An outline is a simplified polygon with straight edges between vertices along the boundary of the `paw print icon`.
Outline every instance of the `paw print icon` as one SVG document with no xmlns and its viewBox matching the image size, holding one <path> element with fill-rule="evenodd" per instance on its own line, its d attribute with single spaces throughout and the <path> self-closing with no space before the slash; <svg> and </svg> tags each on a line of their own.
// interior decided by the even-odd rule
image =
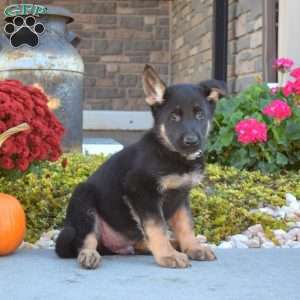
<svg viewBox="0 0 300 300">
<path fill-rule="evenodd" d="M 23 45 L 27 45 L 31 47 L 36 47 L 39 43 L 39 36 L 43 34 L 45 30 L 45 26 L 41 23 L 37 23 L 35 18 L 32 16 L 23 17 L 21 16 L 16 16 L 12 21 L 7 23 L 4 28 L 4 31 L 9 39 L 12 46 L 16 48 Z"/>
</svg>

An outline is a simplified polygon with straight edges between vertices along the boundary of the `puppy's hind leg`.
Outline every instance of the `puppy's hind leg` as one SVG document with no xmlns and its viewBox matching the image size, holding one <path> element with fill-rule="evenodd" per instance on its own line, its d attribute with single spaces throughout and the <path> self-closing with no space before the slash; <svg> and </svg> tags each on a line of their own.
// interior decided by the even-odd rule
<svg viewBox="0 0 300 300">
<path fill-rule="evenodd" d="M 99 196 L 94 186 L 87 183 L 83 183 L 78 185 L 72 196 L 67 210 L 67 214 L 65 228 L 73 228 L 74 238 L 72 242 L 69 246 L 75 254 L 80 265 L 87 269 L 94 269 L 98 267 L 101 261 L 101 257 L 97 250 L 99 237 L 97 218 L 96 202 L 99 201 Z M 59 256 L 62 250 L 58 251 L 61 247 L 59 244 L 56 250 Z M 60 243 L 63 244 L 62 237 Z"/>
<path fill-rule="evenodd" d="M 98 267 L 100 263 L 101 259 L 101 257 L 97 250 L 98 241 L 97 236 L 95 232 L 91 232 L 84 238 L 83 245 L 79 252 L 77 259 L 80 265 L 85 268 L 88 269 L 94 269 Z"/>
</svg>

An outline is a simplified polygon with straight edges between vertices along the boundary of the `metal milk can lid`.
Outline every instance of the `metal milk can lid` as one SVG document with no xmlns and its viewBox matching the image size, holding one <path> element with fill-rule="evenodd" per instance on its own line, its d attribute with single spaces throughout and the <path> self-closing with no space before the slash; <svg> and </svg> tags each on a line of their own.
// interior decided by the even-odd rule
<svg viewBox="0 0 300 300">
<path fill-rule="evenodd" d="M 12 34 L 8 34 L 3 30 L 3 34 L 0 34 L 0 71 L 23 70 L 49 70 L 68 71 L 80 73 L 84 73 L 84 66 L 83 61 L 77 50 L 72 46 L 71 42 L 77 36 L 66 29 L 66 24 L 73 22 L 73 18 L 71 14 L 67 9 L 50 6 L 46 6 L 47 12 L 29 23 L 28 16 L 19 15 L 17 22 L 15 17 L 5 17 L 7 24 L 11 24 L 9 28 L 13 30 Z M 24 37 L 26 32 L 27 36 L 32 34 L 32 40 L 37 44 L 32 46 L 34 42 L 24 43 L 20 34 L 20 30 L 24 30 Z M 38 32 L 37 27 L 38 22 L 42 24 L 44 28 L 43 32 Z M 16 37 L 17 33 L 19 41 L 12 43 L 12 39 Z"/>
</svg>

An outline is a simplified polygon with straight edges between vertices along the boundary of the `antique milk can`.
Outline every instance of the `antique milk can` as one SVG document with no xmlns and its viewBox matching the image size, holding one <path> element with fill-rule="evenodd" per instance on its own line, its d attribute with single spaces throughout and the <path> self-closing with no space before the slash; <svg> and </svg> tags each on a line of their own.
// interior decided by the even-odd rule
<svg viewBox="0 0 300 300">
<path fill-rule="evenodd" d="M 10 41 L 4 33 L 0 34 L 0 80 L 7 79 L 16 79 L 21 81 L 26 84 L 37 84 L 42 87 L 49 97 L 57 99 L 60 104 L 59 108 L 55 112 L 64 125 L 66 130 L 63 145 L 65 151 L 81 150 L 82 138 L 82 111 L 84 68 L 83 61 L 75 47 L 76 35 L 67 30 L 66 25 L 74 20 L 67 9 L 47 6 L 47 12 L 36 19 L 36 22 L 44 24 L 44 31 L 38 38 L 38 44 L 34 47 L 26 45 L 21 45 L 18 47 L 13 47 Z M 12 18 L 6 18 L 5 22 L 12 22 Z"/>
</svg>

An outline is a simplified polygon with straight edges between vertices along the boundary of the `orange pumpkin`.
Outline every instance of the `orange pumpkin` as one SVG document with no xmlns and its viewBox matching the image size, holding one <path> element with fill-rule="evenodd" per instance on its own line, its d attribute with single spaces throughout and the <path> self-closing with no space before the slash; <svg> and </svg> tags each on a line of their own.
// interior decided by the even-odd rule
<svg viewBox="0 0 300 300">
<path fill-rule="evenodd" d="M 18 200 L 14 197 L 10 195 L 6 194 L 0 193 L 0 256 L 9 254 L 15 251 L 19 247 L 23 240 L 25 235 L 26 227 L 26 222 L 24 210 Z"/>
</svg>

